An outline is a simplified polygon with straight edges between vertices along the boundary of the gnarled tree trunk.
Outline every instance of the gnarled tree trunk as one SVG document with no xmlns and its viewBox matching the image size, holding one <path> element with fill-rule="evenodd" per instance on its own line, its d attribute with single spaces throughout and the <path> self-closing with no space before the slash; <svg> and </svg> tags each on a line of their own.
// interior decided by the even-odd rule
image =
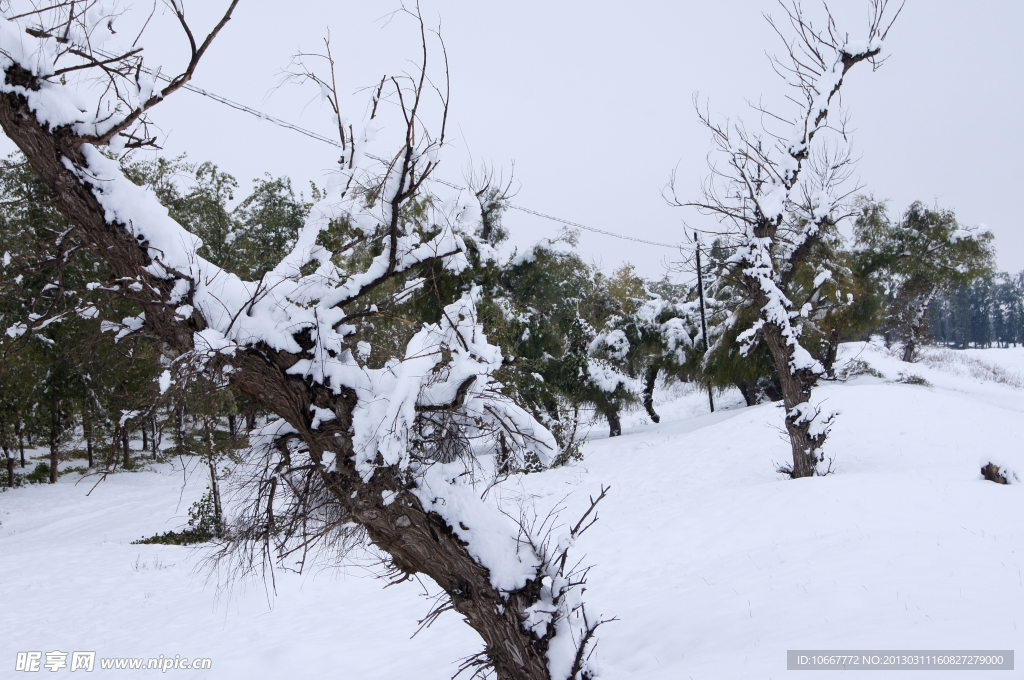
<svg viewBox="0 0 1024 680">
<path fill-rule="evenodd" d="M 492 582 L 490 573 L 471 553 L 442 516 L 423 507 L 408 476 L 395 466 L 377 468 L 370 479 L 364 479 L 353 460 L 352 415 L 357 396 L 345 388 L 336 393 L 322 385 L 287 372 L 303 357 L 261 345 L 241 347 L 230 361 L 235 369 L 230 375 L 231 386 L 289 423 L 317 463 L 332 453 L 335 463 L 330 471 L 320 465 L 318 473 L 346 518 L 364 528 L 370 541 L 389 556 L 392 568 L 405 575 L 420 573 L 434 580 L 449 596 L 452 606 L 484 640 L 487 663 L 493 666 L 500 680 L 551 680 L 546 655 L 553 630 L 542 636 L 524 628 L 528 609 L 542 600 L 542 573 L 515 590 L 499 590 Z M 145 292 L 124 291 L 124 296 L 138 304 L 146 314 L 144 332 L 166 356 L 177 357 L 194 349 L 194 334 L 207 329 L 207 322 L 196 309 L 186 320 L 176 315 L 171 299 L 175 279 L 155 276 L 146 244 L 134 239 L 131 226 L 111 219 L 94 194 L 80 138 L 67 127 L 50 130 L 39 122 L 22 94 L 8 92 L 0 94 L 0 126 L 26 157 L 37 176 L 51 191 L 53 203 L 74 228 L 73 236 L 105 260 L 114 279 L 138 281 Z M 36 77 L 16 63 L 5 71 L 6 82 L 32 91 L 40 86 Z M 582 670 L 592 628 L 580 642 L 580 651 L 572 668 L 572 677 L 590 677 Z M 313 426 L 315 409 L 330 409 L 336 419 Z M 56 428 L 51 436 L 51 481 L 56 481 Z M 175 412 L 180 430 L 181 411 Z M 611 426 L 620 432 L 616 417 Z"/>
<path fill-rule="evenodd" d="M 660 423 L 660 417 L 654 409 L 654 391 L 659 371 L 657 365 L 653 365 L 647 368 L 645 375 L 643 397 L 643 405 L 653 423 Z"/>
<path fill-rule="evenodd" d="M 812 421 L 799 407 L 808 407 L 812 391 L 818 380 L 818 375 L 809 369 L 791 370 L 792 347 L 787 345 L 777 326 L 765 325 L 764 335 L 777 371 L 786 411 L 785 426 L 790 439 L 792 456 L 792 468 L 789 474 L 795 478 L 814 476 L 817 472 L 817 465 L 821 460 L 818 452 L 825 440 L 825 434 L 815 435 L 811 433 Z"/>
</svg>

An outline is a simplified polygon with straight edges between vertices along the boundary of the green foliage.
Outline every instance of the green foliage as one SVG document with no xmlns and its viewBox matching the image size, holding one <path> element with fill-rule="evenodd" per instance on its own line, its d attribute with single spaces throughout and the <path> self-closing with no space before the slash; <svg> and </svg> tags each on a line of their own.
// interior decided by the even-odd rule
<svg viewBox="0 0 1024 680">
<path fill-rule="evenodd" d="M 858 205 L 859 213 L 853 226 L 859 262 L 858 269 L 865 278 L 873 279 L 878 295 L 885 296 L 883 328 L 889 333 L 904 340 L 908 344 L 910 356 L 924 329 L 926 317 L 931 304 L 941 294 L 969 284 L 977 278 L 992 275 L 994 263 L 993 237 L 990 232 L 961 227 L 952 211 L 926 208 L 921 202 L 914 202 L 896 221 L 890 220 L 885 203 L 869 197 L 860 197 Z"/>
<path fill-rule="evenodd" d="M 188 511 L 189 518 L 186 528 L 179 531 L 169 531 L 146 538 L 133 541 L 132 544 L 189 545 L 209 542 L 222 536 L 223 527 L 212 490 L 208 489 L 201 499 L 192 504 Z"/>
<path fill-rule="evenodd" d="M 26 482 L 34 484 L 43 484 L 49 482 L 51 469 L 49 464 L 45 462 L 41 462 L 36 464 L 32 471 L 22 477 Z"/>
<path fill-rule="evenodd" d="M 289 177 L 275 178 L 268 176 L 255 180 L 252 193 L 242 201 L 233 212 L 235 238 L 233 242 L 237 260 L 244 269 L 241 273 L 249 279 L 255 280 L 274 267 L 286 253 L 291 250 L 311 208 L 311 203 L 306 202 L 302 196 L 296 196 Z"/>
<path fill-rule="evenodd" d="M 885 375 L 873 367 L 865 361 L 859 359 L 855 359 L 845 363 L 841 371 L 837 372 L 837 379 L 844 381 L 853 379 L 862 375 L 866 375 L 881 379 L 885 379 Z"/>
<path fill-rule="evenodd" d="M 0 440 L 11 449 L 27 436 L 58 449 L 66 446 L 77 425 L 82 425 L 103 467 L 130 466 L 132 461 L 120 448 L 125 431 L 160 429 L 160 409 L 183 403 L 183 413 L 200 412 L 199 405 L 184 403 L 198 396 L 159 395 L 155 379 L 165 369 L 145 334 L 133 332 L 128 322 L 142 310 L 117 293 L 121 285 L 78 239 L 77 231 L 64 222 L 50 202 L 49 194 L 18 155 L 0 164 L 0 223 L 5 239 L 0 280 L 0 335 Z M 257 180 L 253 193 L 233 207 L 238 182 L 211 163 L 193 165 L 180 158 L 124 163 L 132 180 L 150 186 L 175 218 L 204 238 L 207 256 L 248 276 L 260 276 L 269 262 L 290 248 L 310 206 L 300 197 L 296 197 L 287 178 Z M 236 412 L 233 395 L 228 396 L 219 415 Z"/>
<path fill-rule="evenodd" d="M 0 327 L 7 329 L 0 339 L 0 435 L 8 446 L 32 433 L 51 442 L 54 454 L 71 432 L 80 413 L 88 407 L 103 420 L 111 420 L 120 409 L 134 408 L 135 398 L 146 398 L 144 385 L 156 372 L 155 360 L 144 341 L 134 337 L 118 344 L 101 335 L 101 317 L 120 319 L 138 314 L 138 308 L 110 294 L 119 284 L 109 281 L 109 271 L 78 242 L 77 232 L 57 214 L 48 193 L 20 157 L 12 156 L 0 166 L 0 227 L 4 231 L 6 250 L 0 275 Z"/>
<path fill-rule="evenodd" d="M 130 157 L 122 163 L 128 177 L 138 184 L 151 187 L 173 218 L 204 241 L 200 254 L 219 266 L 250 280 L 257 280 L 268 271 L 291 249 L 312 205 L 301 195 L 296 195 L 289 178 L 267 176 L 254 181 L 252 192 L 234 205 L 239 186 L 236 179 L 210 162 L 198 164 L 189 163 L 184 155 L 173 159 L 135 160 Z M 320 195 L 313 186 L 314 198 Z"/>
<path fill-rule="evenodd" d="M 936 342 L 959 348 L 1000 346 L 1005 347 L 1024 342 L 1024 272 L 1016 275 L 1001 272 L 991 276 L 983 276 L 966 285 L 961 285 L 939 294 L 930 309 L 929 320 L 930 333 Z"/>
<path fill-rule="evenodd" d="M 8 477 L 8 470 L 6 465 L 6 461 L 4 461 L 4 465 L 0 465 L 0 492 L 6 491 L 9 487 L 17 487 L 22 486 L 25 482 L 24 476 L 20 475 L 15 472 L 14 477 L 14 483 L 10 485 Z"/>
<path fill-rule="evenodd" d="M 623 309 L 621 300 L 612 296 L 612 289 L 624 299 L 629 295 L 628 282 L 613 279 L 614 287 L 609 288 L 607 279 L 585 263 L 575 252 L 564 247 L 575 245 L 574 235 L 566 234 L 559 239 L 538 244 L 522 255 L 516 254 L 484 280 L 483 289 L 490 293 L 480 306 L 481 317 L 492 341 L 501 346 L 507 362 L 501 374 L 502 381 L 511 388 L 513 395 L 553 432 L 568 460 L 579 454 L 576 450 L 581 409 L 592 408 L 614 421 L 621 410 L 635 400 L 624 381 L 617 381 L 618 369 L 604 358 L 595 356 L 591 350 L 598 328 Z"/>
<path fill-rule="evenodd" d="M 477 193 L 482 223 L 464 236 L 467 266 L 457 273 L 434 261 L 378 287 L 365 296 L 366 308 L 344 321 L 355 329 L 349 349 L 370 367 L 379 368 L 400 353 L 421 325 L 439 322 L 445 306 L 472 289 L 480 290 L 479 321 L 505 358 L 497 376 L 507 393 L 553 432 L 562 450 L 555 464 L 580 459 L 581 414 L 602 414 L 614 428 L 621 412 L 637 404 L 636 382 L 658 376 L 696 382 L 709 390 L 738 386 L 751 404 L 776 395 L 778 382 L 767 348 L 757 344 L 745 353 L 736 338 L 757 322 L 749 290 L 723 242 L 713 243 L 704 263 L 708 338 L 702 337 L 696 285 L 644 280 L 628 263 L 608 276 L 581 260 L 572 231 L 505 258 L 496 249 L 509 235 L 501 220 L 507 204 L 506 191 L 486 187 Z M 189 528 L 146 540 L 153 543 L 208 540 L 220 531 L 219 466 L 236 459 L 245 439 L 228 437 L 218 420 L 256 409 L 218 382 L 187 380 L 163 396 L 154 381 L 164 367 L 149 340 L 117 323 L 140 312 L 118 296 L 108 271 L 76 241 L 76 233 L 55 212 L 43 187 L 17 156 L 0 165 L 0 218 L 6 249 L 0 280 L 0 329 L 14 329 L 0 339 L 0 439 L 10 447 L 26 432 L 63 444 L 77 423 L 89 423 L 98 440 L 120 438 L 122 414 L 136 412 L 124 427 L 137 428 L 163 412 L 180 434 L 180 453 L 201 456 L 211 470 L 211 491 L 190 512 Z M 839 341 L 863 337 L 880 329 L 900 337 L 909 336 L 933 297 L 940 300 L 943 321 L 962 343 L 1014 336 L 1024 343 L 1024 278 L 991 277 L 992 236 L 962 229 L 950 211 L 930 210 L 916 202 L 894 223 L 882 203 L 865 197 L 857 205 L 854 250 L 846 249 L 836 224 L 825 221 L 819 238 L 781 274 L 806 346 L 828 367 Z M 236 179 L 211 162 L 195 164 L 183 157 L 124 161 L 129 178 L 152 189 L 174 219 L 204 240 L 203 256 L 246 279 L 259 279 L 292 248 L 312 205 L 285 177 L 264 176 L 243 196 Z M 361 271 L 384 250 L 382 240 L 339 218 L 317 237 L 341 271 Z M 434 198 L 408 203 L 398 216 L 402 229 L 428 237 L 440 231 Z M 42 463 L 25 479 L 46 477 L 50 467 Z M 375 189 L 358 189 L 369 206 L 376 200 Z M 99 333 L 101 327 L 119 331 L 116 337 Z M 527 460 L 526 471 L 540 464 Z"/>
<path fill-rule="evenodd" d="M 895 382 L 911 385 L 930 387 L 931 383 L 921 376 L 915 374 L 903 372 L 899 372 L 898 376 Z"/>
</svg>

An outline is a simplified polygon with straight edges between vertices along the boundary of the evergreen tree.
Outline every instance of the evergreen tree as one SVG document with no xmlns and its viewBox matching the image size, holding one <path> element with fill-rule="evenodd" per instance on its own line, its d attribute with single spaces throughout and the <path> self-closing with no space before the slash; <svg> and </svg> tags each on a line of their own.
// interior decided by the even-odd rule
<svg viewBox="0 0 1024 680">
<path fill-rule="evenodd" d="M 889 218 L 885 204 L 868 197 L 861 197 L 854 227 L 856 246 L 871 253 L 874 271 L 885 291 L 888 299 L 887 330 L 903 341 L 903 360 L 912 361 L 916 349 L 923 340 L 930 306 L 939 294 L 992 272 L 994 253 L 991 232 L 961 227 L 952 211 L 926 208 L 921 202 L 914 202 L 895 222 Z M 972 322 L 969 318 L 964 321 L 969 329 Z"/>
</svg>

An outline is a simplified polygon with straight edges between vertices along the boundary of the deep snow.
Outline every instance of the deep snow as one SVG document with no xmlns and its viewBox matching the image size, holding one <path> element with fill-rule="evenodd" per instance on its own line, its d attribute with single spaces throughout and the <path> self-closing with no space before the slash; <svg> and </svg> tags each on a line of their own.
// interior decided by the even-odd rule
<svg viewBox="0 0 1024 680">
<path fill-rule="evenodd" d="M 600 520 L 578 544 L 593 569 L 585 597 L 591 612 L 620 619 L 602 628 L 597 653 L 606 678 L 779 678 L 786 675 L 786 649 L 1024 649 L 1024 534 L 1020 529 L 1024 484 L 1004 486 L 981 480 L 978 459 L 987 453 L 1017 461 L 1024 436 L 1024 384 L 1016 370 L 1024 365 L 1024 348 L 941 353 L 908 367 L 879 347 L 850 344 L 842 357 L 863 359 L 885 378 L 866 375 L 815 390 L 815 399 L 840 412 L 828 445 L 836 473 L 821 479 L 785 480 L 773 470 L 788 457 L 779 408 L 770 404 L 745 409 L 733 392 L 718 396 L 719 412 L 708 414 L 705 394 L 676 389 L 660 394 L 661 425 L 651 425 L 641 413 L 630 416 L 624 436 L 607 440 L 598 426 L 580 464 L 528 476 L 494 492 L 514 512 L 518 503 L 532 504 L 541 515 L 565 499 L 564 521 L 575 518 L 602 483 L 613 489 L 600 508 Z M 205 488 L 201 472 L 184 486 L 182 470 L 169 463 L 146 472 L 114 474 L 87 496 L 91 484 L 66 475 L 57 486 L 32 486 L 0 494 L 0 668 L 13 669 L 17 651 L 96 651 L 99 657 L 212 657 L 213 671 L 168 671 L 176 677 L 253 678 L 450 678 L 459 660 L 480 648 L 475 634 L 450 612 L 409 641 L 430 605 L 416 581 L 383 589 L 368 555 L 339 570 L 319 569 L 303 576 L 278 572 L 274 597 L 258 582 L 221 589 L 202 567 L 203 549 L 130 544 L 130 540 L 183 525 L 187 509 Z M 931 386 L 895 383 L 901 372 L 926 379 Z M 132 671 L 97 671 L 96 676 L 132 677 Z M 806 678 L 838 677 L 838 672 L 809 672 Z"/>
</svg>

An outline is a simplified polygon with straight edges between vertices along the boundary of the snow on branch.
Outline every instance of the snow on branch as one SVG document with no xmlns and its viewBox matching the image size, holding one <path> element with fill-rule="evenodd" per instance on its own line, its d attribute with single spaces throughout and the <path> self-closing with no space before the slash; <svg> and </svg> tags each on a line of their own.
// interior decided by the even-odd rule
<svg viewBox="0 0 1024 680">
<path fill-rule="evenodd" d="M 764 323 L 776 325 L 792 351 L 790 370 L 820 373 L 821 368 L 800 345 L 800 327 L 792 322 L 794 305 L 785 292 L 791 278 L 825 228 L 844 218 L 843 205 L 857 189 L 848 185 L 853 165 L 843 118 L 835 103 L 848 71 L 861 61 L 880 66 L 884 39 L 903 5 L 891 13 L 888 0 L 872 0 L 868 30 L 861 40 L 840 32 L 826 5 L 824 27 L 817 27 L 798 2 L 779 2 L 785 13 L 784 25 L 769 16 L 767 20 L 785 44 L 783 57 L 773 57 L 773 68 L 798 95 L 791 98 L 798 110 L 791 117 L 758 105 L 753 108 L 768 122 L 761 132 L 750 131 L 741 121 L 717 121 L 697 107 L 699 121 L 709 130 L 724 165 L 712 162 L 701 200 L 678 200 L 671 185 L 673 203 L 716 217 L 723 225 L 722 242 L 733 251 L 728 263 L 739 267 L 762 302 L 761 320 L 739 337 L 747 352 L 757 342 Z M 786 126 L 790 131 L 773 132 L 770 124 Z"/>
<path fill-rule="evenodd" d="M 113 4 L 99 0 L 45 5 L 25 0 L 23 10 L 0 10 L 0 124 L 53 195 L 55 207 L 108 266 L 120 296 L 140 308 L 139 313 L 107 328 L 122 337 L 135 333 L 152 339 L 167 361 L 157 385 L 162 395 L 203 371 L 219 385 L 227 381 L 280 417 L 252 435 L 252 454 L 239 464 L 234 505 L 243 511 L 225 532 L 251 558 L 302 569 L 317 544 L 344 550 L 367 538 L 386 554 L 390 568 L 403 577 L 420 572 L 432 578 L 485 641 L 487 662 L 503 677 L 550 680 L 554 670 L 592 678 L 581 650 L 591 649 L 596 622 L 588 620 L 579 604 L 580 583 L 564 566 L 566 546 L 559 542 L 557 568 L 545 548 L 522 540 L 513 524 L 480 492 L 487 464 L 497 459 L 549 463 L 559 453 L 553 435 L 508 396 L 496 375 L 503 362 L 500 348 L 490 343 L 476 315 L 481 289 L 468 286 L 439 303 L 434 323 L 412 323 L 408 336 L 361 335 L 360 323 L 379 314 L 375 301 L 400 299 L 424 283 L 426 271 L 460 272 L 467 266 L 465 237 L 477 229 L 481 208 L 476 195 L 437 197 L 431 181 L 446 142 L 449 100 L 447 58 L 439 66 L 443 79 L 431 76 L 428 41 L 440 37 L 426 28 L 418 8 L 400 10 L 418 22 L 422 56 L 412 74 L 383 78 L 375 89 L 364 131 L 343 118 L 329 40 L 320 60 L 305 54 L 293 64 L 293 80 L 317 85 L 334 114 L 344 153 L 323 197 L 314 205 L 290 252 L 257 281 L 246 280 L 201 257 L 202 241 L 171 218 L 153 190 L 130 182 L 117 159 L 125 148 L 154 147 L 148 116 L 153 107 L 189 81 L 212 41 L 232 17 L 235 0 L 201 41 L 186 19 L 183 3 L 170 0 L 173 16 L 188 41 L 189 65 L 158 90 L 161 69 L 144 66 L 141 36 L 113 30 Z M 526 626 L 527 610 L 545 597 L 561 612 L 543 635 Z M 548 654 L 548 650 L 573 650 L 567 664 Z"/>
<path fill-rule="evenodd" d="M 809 416 L 811 391 L 826 369 L 801 342 L 823 285 L 831 278 L 832 268 L 814 260 L 815 248 L 837 238 L 837 223 L 853 214 L 848 200 L 858 188 L 851 185 L 852 160 L 844 115 L 839 105 L 839 94 L 849 71 L 862 61 L 876 68 L 882 63 L 883 43 L 903 4 L 891 8 L 889 0 L 871 0 L 867 32 L 858 40 L 839 30 L 826 3 L 822 22 L 815 23 L 797 0 L 779 0 L 784 20 L 766 19 L 784 44 L 783 53 L 771 61 L 775 71 L 788 86 L 795 111 L 787 113 L 758 104 L 752 107 L 762 120 L 760 130 L 749 130 L 741 120 L 716 120 L 694 100 L 700 122 L 709 131 L 717 152 L 709 160 L 709 171 L 699 200 L 679 200 L 671 180 L 669 202 L 715 218 L 720 224 L 714 232 L 716 246 L 724 253 L 718 282 L 739 294 L 733 318 L 746 306 L 757 310 L 756 320 L 736 337 L 744 356 L 765 341 L 777 371 L 787 409 L 786 421 L 794 452 L 793 476 L 813 475 L 832 416 Z M 809 268 L 814 269 L 812 290 L 803 289 L 795 277 Z"/>
</svg>

